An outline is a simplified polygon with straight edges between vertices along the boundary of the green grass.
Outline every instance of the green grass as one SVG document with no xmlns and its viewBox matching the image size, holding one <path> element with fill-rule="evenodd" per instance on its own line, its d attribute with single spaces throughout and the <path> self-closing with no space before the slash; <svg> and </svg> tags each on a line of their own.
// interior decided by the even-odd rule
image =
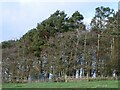
<svg viewBox="0 0 120 90">
<path fill-rule="evenodd" d="M 19 83 L 6 83 L 2 85 L 2 88 L 118 88 L 118 81 L 116 80 L 109 80 L 105 81 L 89 81 L 91 82 L 85 81 L 71 82 L 45 82 L 41 83 L 43 82 L 39 83 L 23 83 L 25 84 Z"/>
</svg>

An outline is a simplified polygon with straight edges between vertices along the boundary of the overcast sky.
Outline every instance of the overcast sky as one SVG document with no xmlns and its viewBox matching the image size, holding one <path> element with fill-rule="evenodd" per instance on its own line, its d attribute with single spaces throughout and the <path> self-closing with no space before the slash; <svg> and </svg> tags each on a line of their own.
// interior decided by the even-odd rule
<svg viewBox="0 0 120 90">
<path fill-rule="evenodd" d="M 54 13 L 57 10 L 61 10 L 65 11 L 66 15 L 67 13 L 70 17 L 72 13 L 76 11 L 78 11 L 83 15 L 85 19 L 84 18 L 84 23 L 88 25 L 93 16 L 94 16 L 95 12 L 95 8 L 99 6 L 107 6 L 116 10 L 118 9 L 118 4 L 117 0 L 116 2 L 82 2 L 53 2 L 55 1 L 49 2 L 42 2 L 34 0 L 35 1 L 30 0 L 29 2 L 26 0 L 24 0 L 28 2 L 23 2 L 23 0 L 20 1 L 18 0 L 10 2 L 9 2 L 5 0 L 2 2 L 0 2 L 0 26 L 1 30 L 0 35 L 0 42 L 6 40 L 14 39 L 18 39 L 23 35 L 29 30 L 36 27 L 37 23 L 39 23 L 41 22 L 50 16 L 50 14 Z"/>
</svg>

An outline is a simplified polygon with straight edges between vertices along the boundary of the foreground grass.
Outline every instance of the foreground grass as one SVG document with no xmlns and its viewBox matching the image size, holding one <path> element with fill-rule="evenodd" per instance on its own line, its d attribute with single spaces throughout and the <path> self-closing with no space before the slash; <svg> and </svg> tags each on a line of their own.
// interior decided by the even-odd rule
<svg viewBox="0 0 120 90">
<path fill-rule="evenodd" d="M 116 80 L 109 80 L 105 81 L 89 81 L 91 82 L 85 81 L 71 82 L 45 82 L 41 83 L 43 82 L 39 83 L 23 83 L 25 84 L 19 83 L 6 83 L 2 85 L 2 88 L 118 88 L 118 81 Z"/>
</svg>

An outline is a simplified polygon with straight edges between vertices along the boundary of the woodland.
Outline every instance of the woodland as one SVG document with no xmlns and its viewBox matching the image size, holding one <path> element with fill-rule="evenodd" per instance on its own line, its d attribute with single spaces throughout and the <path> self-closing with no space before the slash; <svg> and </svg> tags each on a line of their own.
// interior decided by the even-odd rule
<svg viewBox="0 0 120 90">
<path fill-rule="evenodd" d="M 120 11 L 118 10 L 117 12 L 109 7 L 100 6 L 100 7 L 95 8 L 95 11 L 94 16 L 92 19 L 89 28 L 88 26 L 84 24 L 84 16 L 79 11 L 75 11 L 71 16 L 67 16 L 67 14 L 63 11 L 57 10 L 46 19 L 39 23 L 38 22 L 36 27 L 30 30 L 19 39 L 15 40 L 10 40 L 1 42 L 0 44 L 2 47 L 2 81 L 5 82 L 29 82 L 38 80 L 41 81 L 50 81 L 48 80 L 60 82 L 61 81 L 66 81 L 67 76 L 68 77 L 73 77 L 77 79 L 88 78 L 86 79 L 104 78 L 104 79 L 108 77 L 118 79 L 120 74 L 119 56 L 120 54 L 119 48 L 120 42 Z"/>
</svg>

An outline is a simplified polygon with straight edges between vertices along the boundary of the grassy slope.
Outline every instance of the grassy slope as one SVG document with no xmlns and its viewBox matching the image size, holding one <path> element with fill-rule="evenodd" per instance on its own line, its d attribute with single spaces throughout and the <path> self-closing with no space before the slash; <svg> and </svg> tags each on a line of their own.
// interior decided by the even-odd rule
<svg viewBox="0 0 120 90">
<path fill-rule="evenodd" d="M 89 82 L 85 81 L 73 82 L 50 82 L 36 83 L 26 83 L 22 84 L 18 83 L 19 84 L 15 83 L 17 84 L 13 83 L 4 84 L 3 83 L 2 88 L 118 88 L 118 81 L 112 80 L 111 81 L 109 80 L 107 81 L 93 81 Z"/>
</svg>

